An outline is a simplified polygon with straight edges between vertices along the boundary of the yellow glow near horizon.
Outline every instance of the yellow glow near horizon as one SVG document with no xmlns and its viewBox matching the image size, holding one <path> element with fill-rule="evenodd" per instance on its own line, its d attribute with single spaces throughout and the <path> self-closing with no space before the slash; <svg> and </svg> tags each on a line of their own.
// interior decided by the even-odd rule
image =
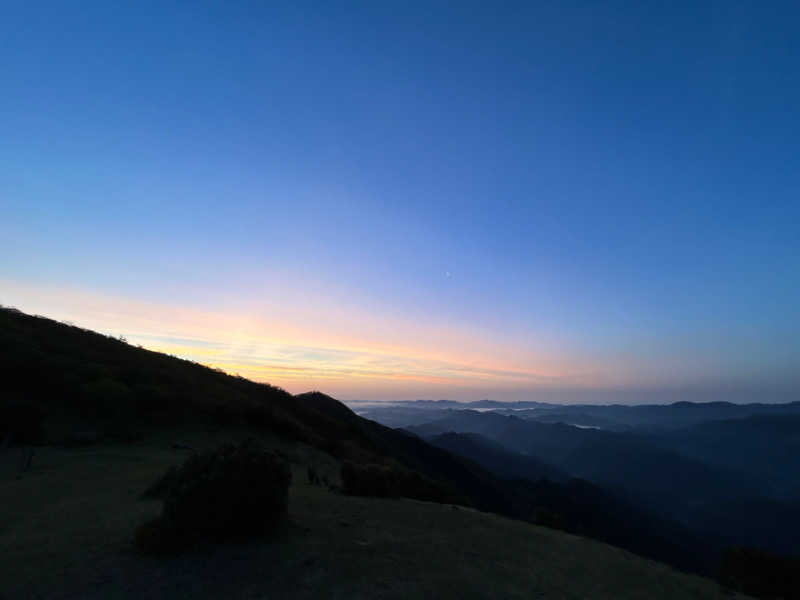
<svg viewBox="0 0 800 600">
<path fill-rule="evenodd" d="M 453 390 L 528 390 L 545 387 L 596 385 L 599 379 L 598 370 L 498 342 L 471 332 L 336 310 L 335 321 L 315 307 L 304 312 L 282 306 L 269 307 L 265 314 L 245 311 L 214 312 L 115 297 L 84 291 L 3 282 L 1 303 L 113 335 L 124 335 L 130 343 L 182 357 L 252 379 L 280 386 L 294 393 L 318 388 L 347 398 L 380 397 L 406 398 L 421 395 L 446 395 Z"/>
</svg>

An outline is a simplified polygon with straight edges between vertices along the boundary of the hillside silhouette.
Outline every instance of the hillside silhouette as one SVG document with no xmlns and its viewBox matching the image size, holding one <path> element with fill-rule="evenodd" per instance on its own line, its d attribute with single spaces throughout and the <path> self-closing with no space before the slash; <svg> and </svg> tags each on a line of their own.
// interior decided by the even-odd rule
<svg viewBox="0 0 800 600">
<path fill-rule="evenodd" d="M 626 477 L 665 467 L 675 456 L 669 448 L 644 448 L 633 436 L 531 422 L 498 414 L 448 410 L 447 417 L 406 430 L 392 428 L 362 417 L 335 399 L 318 391 L 295 395 L 268 384 L 257 383 L 182 359 L 130 345 L 126 341 L 6 307 L 0 311 L 0 374 L 7 390 L 0 404 L 0 434 L 6 446 L 83 448 L 106 444 L 142 444 L 153 437 L 178 435 L 183 431 L 204 431 L 215 437 L 229 431 L 246 431 L 315 449 L 317 461 L 354 465 L 350 470 L 362 477 L 389 477 L 389 495 L 468 507 L 600 540 L 688 571 L 714 575 L 727 542 L 711 531 L 704 535 L 639 499 L 656 497 L 670 489 L 670 482 L 640 489 L 641 496 L 616 491 L 622 481 L 608 477 L 616 458 L 616 471 Z M 710 486 L 719 491 L 732 482 L 682 457 L 675 473 L 703 490 Z M 381 496 L 370 482 L 355 493 Z M 723 521 L 739 514 L 734 509 L 718 518 Z M 585 479 L 575 476 L 576 465 L 584 469 Z M 191 443 L 182 442 L 173 446 L 191 448 Z"/>
</svg>

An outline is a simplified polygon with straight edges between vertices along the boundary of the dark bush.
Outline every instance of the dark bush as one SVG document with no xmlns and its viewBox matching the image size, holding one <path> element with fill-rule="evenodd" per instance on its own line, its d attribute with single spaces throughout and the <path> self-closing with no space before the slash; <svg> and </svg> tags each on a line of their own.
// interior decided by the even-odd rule
<svg viewBox="0 0 800 600">
<path fill-rule="evenodd" d="M 396 497 L 398 486 L 391 480 L 396 478 L 391 469 L 382 465 L 374 464 L 360 465 L 350 462 L 344 462 L 341 469 L 342 492 L 348 495 L 383 497 Z"/>
<path fill-rule="evenodd" d="M 135 396 L 129 387 L 124 383 L 109 377 L 107 377 L 85 384 L 81 388 L 79 399 L 79 412 L 83 417 L 91 419 L 119 419 L 128 418 L 135 413 Z"/>
<path fill-rule="evenodd" d="M 104 429 L 104 437 L 109 440 L 120 442 L 134 442 L 142 439 L 144 435 L 139 421 L 133 417 L 127 416 L 120 416 L 108 421 Z"/>
<path fill-rule="evenodd" d="M 750 548 L 734 548 L 726 551 L 722 561 L 719 577 L 720 583 L 726 587 L 758 598 L 791 600 L 800 599 L 800 559 L 780 556 Z"/>
<path fill-rule="evenodd" d="M 276 454 L 263 451 L 249 441 L 239 445 L 226 445 L 215 451 L 191 456 L 181 467 L 167 471 L 144 495 L 164 497 L 162 516 L 157 521 L 141 526 L 136 535 L 136 545 L 144 552 L 158 552 L 179 549 L 200 541 L 218 541 L 249 538 L 269 533 L 285 520 L 288 506 L 288 489 L 291 479 L 291 472 L 287 463 Z"/>
<path fill-rule="evenodd" d="M 266 429 L 270 427 L 274 421 L 274 416 L 269 407 L 263 406 L 253 406 L 248 408 L 244 412 L 244 421 L 249 426 L 258 429 Z"/>
<path fill-rule="evenodd" d="M 10 436 L 11 444 L 38 444 L 44 441 L 44 431 L 43 426 L 44 412 L 32 403 L 14 402 L 0 405 L 0 445 Z"/>
<path fill-rule="evenodd" d="M 81 446 L 88 446 L 99 443 L 102 439 L 102 436 L 97 431 L 91 430 L 77 430 L 69 433 L 63 440 L 63 444 L 70 447 Z"/>
<path fill-rule="evenodd" d="M 186 546 L 186 541 L 181 539 L 173 528 L 170 528 L 163 517 L 157 517 L 138 526 L 135 532 L 134 539 L 134 544 L 137 549 L 146 554 L 159 555 L 177 553 Z"/>
<path fill-rule="evenodd" d="M 210 416 L 212 424 L 221 427 L 239 424 L 242 418 L 242 414 L 236 407 L 224 405 L 213 406 Z"/>
<path fill-rule="evenodd" d="M 380 497 L 405 497 L 436 502 L 447 502 L 452 500 L 451 495 L 441 486 L 416 472 L 407 470 L 400 467 L 375 464 L 357 464 L 346 460 L 341 467 L 342 493 L 349 495 Z"/>
<path fill-rule="evenodd" d="M 170 489 L 178 483 L 181 471 L 179 467 L 172 466 L 153 483 L 145 491 L 142 495 L 143 498 L 165 498 Z"/>
<path fill-rule="evenodd" d="M 534 509 L 532 517 L 533 523 L 554 529 L 569 531 L 572 529 L 566 519 L 559 513 L 547 508 L 538 507 Z"/>
</svg>

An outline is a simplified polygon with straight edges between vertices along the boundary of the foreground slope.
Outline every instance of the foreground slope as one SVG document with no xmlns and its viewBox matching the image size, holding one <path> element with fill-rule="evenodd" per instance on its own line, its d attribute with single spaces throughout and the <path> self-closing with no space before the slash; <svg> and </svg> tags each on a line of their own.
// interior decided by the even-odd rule
<svg viewBox="0 0 800 600">
<path fill-rule="evenodd" d="M 598 542 L 462 507 L 405 500 L 388 500 L 348 497 L 306 483 L 305 470 L 310 463 L 326 476 L 336 477 L 339 462 L 314 448 L 267 435 L 260 436 L 264 444 L 283 451 L 292 462 L 294 477 L 290 492 L 290 526 L 278 539 L 232 545 L 210 546 L 176 558 L 145 558 L 133 553 L 131 540 L 135 526 L 158 512 L 159 502 L 140 500 L 141 491 L 167 467 L 184 459 L 187 451 L 171 449 L 175 440 L 198 449 L 212 448 L 222 442 L 253 434 L 249 431 L 226 430 L 210 433 L 202 429 L 178 428 L 135 443 L 113 443 L 84 448 L 39 448 L 33 470 L 17 481 L 0 457 L 0 577 L 3 598 L 321 598 L 601 598 L 726 598 L 713 581 L 685 574 Z"/>
</svg>

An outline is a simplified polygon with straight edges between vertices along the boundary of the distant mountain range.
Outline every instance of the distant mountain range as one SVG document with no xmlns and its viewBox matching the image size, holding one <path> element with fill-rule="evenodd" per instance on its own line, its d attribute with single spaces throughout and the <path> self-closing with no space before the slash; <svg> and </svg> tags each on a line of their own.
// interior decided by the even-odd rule
<svg viewBox="0 0 800 600">
<path fill-rule="evenodd" d="M 392 420 L 398 426 L 403 426 L 405 417 L 415 415 L 421 410 L 488 410 L 543 422 L 554 423 L 560 422 L 573 425 L 621 431 L 644 427 L 659 428 L 680 428 L 713 420 L 742 419 L 747 417 L 791 414 L 800 415 L 800 401 L 780 404 L 755 403 L 741 404 L 726 402 L 676 402 L 669 404 L 649 404 L 635 405 L 613 404 L 556 404 L 531 401 L 503 402 L 486 399 L 472 402 L 460 402 L 449 400 L 417 400 L 393 403 L 383 406 L 379 404 L 366 406 L 358 411 L 365 416 L 378 415 L 381 421 Z"/>
<path fill-rule="evenodd" d="M 739 405 L 721 402 L 705 404 L 682 402 L 669 405 L 543 406 L 516 409 L 520 403 L 493 403 L 492 410 L 474 408 L 487 403 L 449 404 L 414 402 L 390 407 L 372 408 L 363 415 L 405 430 L 477 462 L 498 475 L 537 481 L 544 478 L 556 483 L 572 476 L 592 483 L 662 519 L 679 523 L 694 534 L 718 540 L 723 545 L 749 545 L 784 554 L 798 554 L 800 534 L 800 403 Z"/>
</svg>

